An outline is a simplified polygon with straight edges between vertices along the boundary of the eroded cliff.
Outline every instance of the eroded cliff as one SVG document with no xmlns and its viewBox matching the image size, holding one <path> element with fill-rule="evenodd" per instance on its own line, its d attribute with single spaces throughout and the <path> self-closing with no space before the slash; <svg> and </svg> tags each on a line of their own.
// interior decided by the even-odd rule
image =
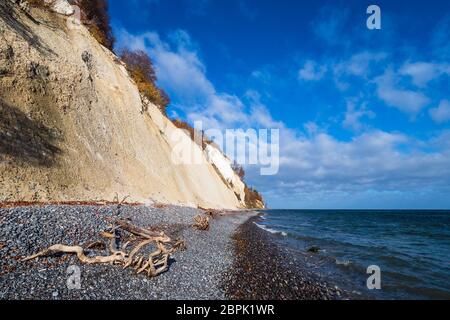
<svg viewBox="0 0 450 320">
<path fill-rule="evenodd" d="M 227 166 L 219 155 L 205 152 L 186 135 L 180 135 L 170 120 L 165 117 L 155 105 L 150 104 L 144 109 L 140 94 L 122 62 L 110 51 L 99 44 L 84 26 L 69 27 L 67 17 L 47 10 L 33 9 L 29 12 L 22 10 L 20 6 L 9 1 L 1 1 L 0 9 L 0 201 L 90 201 L 113 200 L 117 193 L 120 197 L 129 196 L 128 200 L 145 203 L 157 202 L 214 208 L 241 208 L 245 206 L 244 184 Z M 202 161 L 177 161 L 193 155 Z"/>
</svg>

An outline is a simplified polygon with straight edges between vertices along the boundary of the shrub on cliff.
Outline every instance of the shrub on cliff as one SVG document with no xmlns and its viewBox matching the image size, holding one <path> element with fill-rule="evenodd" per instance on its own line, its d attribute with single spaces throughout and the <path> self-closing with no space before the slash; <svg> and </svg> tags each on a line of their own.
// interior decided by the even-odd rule
<svg viewBox="0 0 450 320">
<path fill-rule="evenodd" d="M 81 10 L 81 17 L 82 21 L 88 28 L 93 36 L 103 45 L 111 50 L 113 49 L 114 43 L 115 41 L 110 23 L 110 19 L 108 11 L 108 4 L 107 0 L 77 0 L 75 1 L 70 1 L 74 4 L 79 6 Z"/>
<path fill-rule="evenodd" d="M 48 6 L 48 4 L 43 0 L 27 0 L 28 4 L 32 7 L 43 8 L 47 8 Z M 12 2 L 14 2 L 20 4 L 20 1 L 16 1 L 16 0 Z"/>
<path fill-rule="evenodd" d="M 232 168 L 237 175 L 242 179 L 245 177 L 245 172 L 242 166 L 240 165 L 235 161 L 232 166 Z"/>
<path fill-rule="evenodd" d="M 207 145 L 212 143 L 208 137 L 202 132 L 197 131 L 189 124 L 188 123 L 178 119 L 174 119 L 176 120 L 172 120 L 172 123 L 178 128 L 183 130 L 187 132 L 191 139 L 201 147 L 204 149 L 208 146 Z"/>
<path fill-rule="evenodd" d="M 108 11 L 108 4 L 107 0 L 68 0 L 68 3 L 80 7 L 81 21 L 89 30 L 94 37 L 98 42 L 111 50 L 113 50 L 115 40 L 110 23 L 110 19 Z M 33 7 L 48 8 L 50 4 L 43 0 L 28 0 L 28 3 Z"/>
<path fill-rule="evenodd" d="M 156 83 L 157 79 L 152 60 L 147 53 L 141 50 L 131 51 L 124 48 L 120 54 L 122 61 L 126 64 L 131 76 L 136 83 L 140 92 L 151 102 L 157 105 L 165 115 L 167 106 L 170 104 L 170 100 L 167 94 L 162 89 L 157 87 Z"/>
<path fill-rule="evenodd" d="M 258 208 L 262 205 L 264 204 L 263 198 L 262 197 L 260 193 L 255 189 L 250 187 L 250 188 L 246 186 L 245 189 L 245 203 L 248 208 Z"/>
</svg>

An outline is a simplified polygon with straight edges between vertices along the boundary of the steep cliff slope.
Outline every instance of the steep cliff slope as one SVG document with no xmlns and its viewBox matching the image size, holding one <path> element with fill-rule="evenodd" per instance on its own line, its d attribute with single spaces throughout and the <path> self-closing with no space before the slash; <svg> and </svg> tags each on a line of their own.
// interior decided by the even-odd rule
<svg viewBox="0 0 450 320">
<path fill-rule="evenodd" d="M 99 44 L 84 27 L 68 28 L 67 17 L 39 9 L 33 9 L 29 14 L 7 1 L 1 1 L 0 6 L 0 201 L 37 201 L 112 200 L 117 193 L 120 197 L 130 195 L 129 201 L 148 202 L 158 202 L 215 208 L 239 208 L 244 206 L 243 185 L 241 181 L 230 184 L 226 179 L 235 181 L 236 177 L 224 178 L 218 169 L 210 163 L 202 149 L 198 146 L 184 133 L 180 134 L 173 124 L 153 104 L 145 113 L 140 95 L 124 66 L 114 54 Z M 192 155 L 199 161 L 189 164 L 182 160 Z M 230 175 L 228 168 L 221 170 Z"/>
</svg>

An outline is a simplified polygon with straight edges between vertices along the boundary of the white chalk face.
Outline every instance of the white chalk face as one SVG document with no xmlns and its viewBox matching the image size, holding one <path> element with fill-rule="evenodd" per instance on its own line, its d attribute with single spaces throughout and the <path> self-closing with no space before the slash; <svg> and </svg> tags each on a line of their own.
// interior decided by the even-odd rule
<svg viewBox="0 0 450 320">
<path fill-rule="evenodd" d="M 205 154 L 207 159 L 215 164 L 217 168 L 221 171 L 225 179 L 234 179 L 235 174 L 231 166 L 233 161 L 242 166 L 259 166 L 261 175 L 266 176 L 275 175 L 278 173 L 280 161 L 280 138 L 279 129 L 275 128 L 271 129 L 231 129 L 209 128 L 204 130 L 203 121 L 195 121 L 194 129 L 194 136 L 190 142 L 190 139 L 186 140 L 186 136 L 190 136 L 189 131 L 177 130 L 173 132 L 171 139 L 175 146 L 172 151 L 172 160 L 177 164 L 200 164 L 205 159 L 198 152 L 198 148 L 195 144 L 191 144 L 192 140 L 199 142 L 197 145 L 207 145 L 205 149 Z M 215 147 L 211 146 L 211 141 L 214 143 Z"/>
<path fill-rule="evenodd" d="M 71 9 L 67 8 L 66 12 L 70 13 L 68 14 L 69 16 L 66 22 L 67 27 L 71 30 L 78 28 L 80 28 L 82 26 L 81 19 L 81 10 L 78 6 L 74 5 L 73 5 L 69 7 Z"/>
</svg>

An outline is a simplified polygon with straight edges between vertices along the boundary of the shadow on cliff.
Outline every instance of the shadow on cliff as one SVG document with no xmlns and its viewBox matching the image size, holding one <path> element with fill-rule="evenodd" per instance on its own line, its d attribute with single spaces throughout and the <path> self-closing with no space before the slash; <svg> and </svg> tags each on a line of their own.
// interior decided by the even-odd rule
<svg viewBox="0 0 450 320">
<path fill-rule="evenodd" d="M 16 33 L 26 41 L 31 46 L 37 50 L 42 54 L 49 54 L 53 55 L 55 54 L 50 48 L 43 44 L 39 37 L 33 33 L 31 29 L 22 22 L 21 21 L 21 15 L 15 10 L 21 10 L 12 7 L 13 5 L 7 0 L 0 0 L 0 19 L 4 21 L 7 26 L 16 31 Z M 34 18 L 29 14 L 23 11 L 23 15 L 25 16 L 35 24 L 39 25 L 41 23 Z"/>
<path fill-rule="evenodd" d="M 50 167 L 56 164 L 57 157 L 62 151 L 55 145 L 59 139 L 53 131 L 44 125 L 27 117 L 23 112 L 0 101 L 0 159 L 10 155 L 15 161 L 29 165 L 35 166 Z"/>
</svg>

